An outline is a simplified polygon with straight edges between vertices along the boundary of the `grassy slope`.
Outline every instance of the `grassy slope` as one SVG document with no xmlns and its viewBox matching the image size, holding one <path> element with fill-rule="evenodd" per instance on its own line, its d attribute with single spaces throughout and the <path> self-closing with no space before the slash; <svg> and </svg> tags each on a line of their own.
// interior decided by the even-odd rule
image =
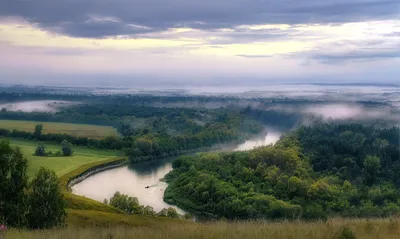
<svg viewBox="0 0 400 239">
<path fill-rule="evenodd" d="M 28 175 L 31 179 L 41 166 L 55 171 L 58 176 L 63 175 L 83 165 L 94 162 L 99 162 L 108 159 L 116 157 L 116 151 L 96 150 L 90 149 L 83 147 L 73 147 L 74 152 L 73 156 L 69 157 L 39 157 L 33 155 L 37 146 L 37 142 L 31 141 L 11 139 L 10 140 L 11 145 L 20 147 L 23 153 L 28 160 Z M 61 146 L 54 144 L 46 144 L 46 151 L 50 151 L 55 152 L 61 150 Z"/>
<path fill-rule="evenodd" d="M 210 223 L 206 224 L 183 222 L 168 220 L 164 221 L 156 219 L 152 221 L 147 221 L 143 217 L 143 221 L 136 223 L 132 222 L 128 219 L 126 223 L 116 227 L 109 227 L 99 224 L 100 227 L 70 227 L 55 230 L 30 232 L 24 231 L 13 231 L 9 233 L 10 238 L 21 238 L 40 239 L 44 238 L 73 239 L 111 238 L 115 239 L 130 238 L 172 238 L 176 239 L 197 238 L 203 238 L 256 239 L 350 239 L 354 238 L 373 239 L 398 239 L 400 234 L 400 220 L 395 218 L 389 219 L 372 219 L 370 220 L 358 219 L 349 220 L 345 219 L 334 219 L 327 222 L 285 222 L 235 222 L 231 223 L 225 222 Z M 349 236 L 352 233 L 354 237 Z"/>
<path fill-rule="evenodd" d="M 118 209 L 94 200 L 73 194 L 67 190 L 67 184 L 70 179 L 94 167 L 106 164 L 120 162 L 126 159 L 116 157 L 116 152 L 112 151 L 106 151 L 94 150 L 82 147 L 74 147 L 74 155 L 71 157 L 38 157 L 32 155 L 36 148 L 37 143 L 33 141 L 20 140 L 10 139 L 11 145 L 20 147 L 28 161 L 28 173 L 31 178 L 41 166 L 49 168 L 56 171 L 57 175 L 62 175 L 60 178 L 60 187 L 66 201 L 68 210 L 67 225 L 76 227 L 101 226 L 142 226 L 147 227 L 164 224 L 175 225 L 190 222 L 168 218 L 149 217 L 134 215 L 128 215 Z M 27 235 L 25 233 L 11 236 L 9 238 L 29 238 L 34 235 Z M 47 144 L 47 150 L 55 151 L 60 150 L 60 146 Z M 54 238 L 52 236 L 47 238 Z"/>
<path fill-rule="evenodd" d="M 116 136 L 119 134 L 115 128 L 108 126 L 103 126 L 80 124 L 65 123 L 47 122 L 26 121 L 14 120 L 0 120 L 0 128 L 3 128 L 11 130 L 15 129 L 22 131 L 33 132 L 36 124 L 43 124 L 43 133 L 63 133 L 78 137 L 80 136 L 89 138 L 100 139 L 112 135 Z"/>
</svg>

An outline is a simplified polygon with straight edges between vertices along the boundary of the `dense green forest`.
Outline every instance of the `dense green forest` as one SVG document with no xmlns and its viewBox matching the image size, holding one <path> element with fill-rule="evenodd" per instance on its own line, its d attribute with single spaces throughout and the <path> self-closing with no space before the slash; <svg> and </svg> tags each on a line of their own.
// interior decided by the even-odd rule
<svg viewBox="0 0 400 239">
<path fill-rule="evenodd" d="M 354 124 L 339 125 L 331 124 L 319 124 L 312 127 L 302 127 L 281 140 L 274 146 L 260 147 L 250 151 L 226 153 L 203 154 L 180 157 L 173 162 L 174 170 L 167 175 L 168 187 L 164 197 L 167 202 L 174 203 L 185 209 L 196 212 L 208 217 L 235 219 L 262 218 L 274 219 L 283 218 L 302 218 L 306 219 L 325 218 L 331 216 L 358 217 L 376 217 L 393 215 L 400 212 L 400 187 L 399 128 L 382 129 Z"/>
</svg>

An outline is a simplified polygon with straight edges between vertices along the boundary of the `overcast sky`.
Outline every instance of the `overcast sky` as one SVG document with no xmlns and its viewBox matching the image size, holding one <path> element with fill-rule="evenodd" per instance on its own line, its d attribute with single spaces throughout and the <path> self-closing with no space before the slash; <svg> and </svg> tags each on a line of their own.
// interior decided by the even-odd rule
<svg viewBox="0 0 400 239">
<path fill-rule="evenodd" d="M 400 83 L 400 0 L 394 0 L 105 0 L 0 0 L 0 83 L 60 84 L 69 85 L 79 84 L 118 85 L 208 85 L 212 84 L 229 85 L 258 85 L 283 82 L 383 82 Z"/>
</svg>

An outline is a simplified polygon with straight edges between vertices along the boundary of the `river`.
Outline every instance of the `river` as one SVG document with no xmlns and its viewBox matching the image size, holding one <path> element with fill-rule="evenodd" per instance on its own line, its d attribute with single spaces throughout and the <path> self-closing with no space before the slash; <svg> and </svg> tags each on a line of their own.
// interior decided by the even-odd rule
<svg viewBox="0 0 400 239">
<path fill-rule="evenodd" d="M 117 191 L 138 198 L 140 204 L 147 206 L 148 205 L 152 207 L 158 212 L 164 208 L 171 207 L 175 208 L 179 214 L 185 214 L 185 211 L 173 205 L 170 205 L 163 201 L 164 192 L 168 185 L 164 182 L 160 181 L 166 174 L 172 170 L 172 164 L 173 158 L 167 160 L 163 160 L 142 162 L 127 166 L 112 169 L 95 174 L 77 184 L 72 187 L 72 193 L 87 197 L 101 202 L 105 199 L 109 199 Z M 280 138 L 282 132 L 269 130 L 266 135 L 250 139 L 243 143 L 233 147 L 233 151 L 244 150 L 248 150 L 258 146 L 273 144 Z"/>
</svg>

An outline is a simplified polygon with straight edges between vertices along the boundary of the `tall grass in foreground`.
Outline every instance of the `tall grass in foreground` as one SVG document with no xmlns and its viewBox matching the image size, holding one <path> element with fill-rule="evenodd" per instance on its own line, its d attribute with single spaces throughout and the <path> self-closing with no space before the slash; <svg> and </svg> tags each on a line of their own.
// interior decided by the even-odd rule
<svg viewBox="0 0 400 239">
<path fill-rule="evenodd" d="M 39 231 L 10 231 L 5 238 L 20 239 L 24 238 L 35 239 L 44 239 L 48 238 L 55 239 L 103 239 L 142 238 L 175 238 L 180 239 L 203 238 L 256 239 L 260 238 L 283 239 L 353 239 L 357 238 L 374 239 L 396 239 L 400 238 L 400 219 L 396 218 L 389 219 L 375 219 L 371 220 L 363 219 L 333 219 L 326 222 L 321 221 L 317 222 L 304 222 L 300 221 L 290 222 L 236 222 L 232 223 L 226 222 L 208 223 L 204 224 L 190 223 L 184 225 L 170 224 L 164 224 L 148 227 L 115 227 L 103 228 L 99 227 L 79 228 L 70 227 L 62 229 Z"/>
</svg>

